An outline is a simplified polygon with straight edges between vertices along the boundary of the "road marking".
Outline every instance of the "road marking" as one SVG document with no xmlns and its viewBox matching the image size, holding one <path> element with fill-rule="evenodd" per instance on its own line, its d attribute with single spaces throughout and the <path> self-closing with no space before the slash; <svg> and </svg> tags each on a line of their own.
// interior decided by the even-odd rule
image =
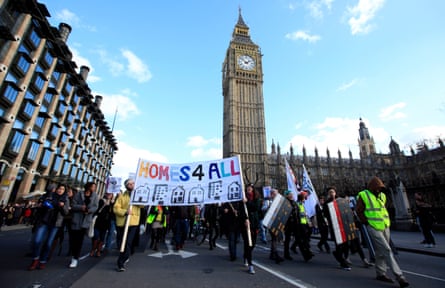
<svg viewBox="0 0 445 288">
<path fill-rule="evenodd" d="M 165 242 L 166 247 L 167 245 L 168 251 L 167 253 L 163 253 L 162 251 L 153 253 L 152 254 L 148 254 L 148 256 L 159 258 L 170 255 L 178 255 L 182 257 L 183 259 L 186 258 L 192 257 L 198 255 L 197 253 L 190 252 L 182 250 L 174 251 L 172 245 Z"/>
<path fill-rule="evenodd" d="M 301 280 L 293 278 L 290 277 L 285 274 L 279 272 L 267 267 L 268 266 L 263 265 L 256 261 L 252 261 L 253 264 L 265 271 L 283 280 L 296 287 L 303 288 L 314 288 L 316 287 Z"/>
<path fill-rule="evenodd" d="M 253 264 L 265 271 L 283 280 L 296 287 L 303 288 L 314 288 L 317 287 L 307 283 L 304 282 L 304 281 L 290 277 L 288 275 L 281 273 L 266 266 L 256 261 L 252 261 Z M 228 248 L 227 246 L 221 245 L 217 243 L 216 246 L 224 250 L 227 250 Z M 262 246 L 263 250 L 267 250 L 267 248 L 263 247 Z"/>
<path fill-rule="evenodd" d="M 434 280 L 445 282 L 445 279 L 440 278 L 432 276 L 419 273 L 409 271 L 401 270 L 405 273 L 414 275 L 422 277 L 427 278 Z"/>
</svg>

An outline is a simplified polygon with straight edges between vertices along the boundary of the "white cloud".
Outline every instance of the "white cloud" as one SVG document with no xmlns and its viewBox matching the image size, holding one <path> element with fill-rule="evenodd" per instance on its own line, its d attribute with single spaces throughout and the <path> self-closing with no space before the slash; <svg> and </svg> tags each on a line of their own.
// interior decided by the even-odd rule
<svg viewBox="0 0 445 288">
<path fill-rule="evenodd" d="M 124 121 L 132 117 L 141 113 L 137 105 L 128 95 L 128 91 L 122 91 L 121 94 L 113 94 L 109 95 L 104 93 L 94 93 L 103 96 L 103 100 L 102 102 L 101 109 L 107 119 L 113 119 L 117 108 L 117 119 L 120 121 Z M 110 125 L 113 123 L 109 123 Z"/>
<path fill-rule="evenodd" d="M 61 11 L 57 12 L 56 13 L 55 18 L 60 22 L 66 23 L 70 25 L 71 26 L 88 30 L 92 32 L 96 32 L 98 30 L 93 26 L 88 25 L 82 23 L 80 18 L 74 13 L 67 9 L 62 9 Z"/>
<path fill-rule="evenodd" d="M 292 143 L 295 153 L 301 155 L 303 146 L 304 145 L 308 155 L 315 155 L 314 149 L 317 148 L 320 157 L 325 157 L 327 149 L 329 149 L 331 157 L 338 157 L 337 150 L 341 151 L 342 158 L 349 158 L 349 152 L 350 150 L 354 158 L 358 158 L 359 154 L 358 141 L 359 135 L 358 131 L 359 127 L 359 119 L 337 118 L 327 118 L 321 123 L 313 125 L 314 133 L 311 135 L 296 135 L 292 137 L 289 144 Z M 387 147 L 390 140 L 389 134 L 382 128 L 371 127 L 367 125 L 371 135 L 374 139 L 377 150 L 381 147 Z M 284 151 L 288 151 L 288 147 L 284 147 Z"/>
<path fill-rule="evenodd" d="M 307 8 L 309 11 L 311 16 L 316 19 L 322 19 L 324 16 L 324 9 L 331 10 L 333 0 L 315 0 L 307 3 Z"/>
<path fill-rule="evenodd" d="M 305 31 L 299 30 L 285 35 L 286 38 L 292 40 L 302 40 L 307 41 L 310 43 L 314 43 L 320 40 L 322 38 L 318 35 L 311 35 Z"/>
<path fill-rule="evenodd" d="M 122 56 L 128 61 L 127 68 L 127 75 L 131 78 L 137 79 L 136 80 L 141 83 L 149 81 L 152 77 L 152 75 L 148 68 L 148 66 L 138 57 L 131 51 L 129 50 L 124 49 L 120 52 L 122 52 Z"/>
<path fill-rule="evenodd" d="M 113 76 L 117 77 L 123 73 L 124 69 L 125 68 L 123 64 L 118 61 L 114 60 L 108 53 L 106 50 L 100 49 L 96 51 L 99 54 L 101 62 L 108 66 L 109 71 Z"/>
<path fill-rule="evenodd" d="M 77 67 L 77 72 L 79 72 L 81 66 L 86 66 L 90 69 L 88 75 L 87 82 L 90 83 L 94 83 L 99 81 L 102 79 L 98 76 L 94 75 L 94 68 L 91 63 L 90 60 L 82 56 L 78 50 L 73 47 L 70 47 L 70 51 L 72 52 L 73 56 L 72 60 L 76 63 Z"/>
<path fill-rule="evenodd" d="M 375 16 L 378 10 L 384 6 L 385 0 L 359 0 L 356 6 L 350 7 L 347 8 L 347 12 L 350 16 L 348 22 L 350 26 L 352 35 L 359 34 L 367 34 L 372 30 L 373 26 L 370 22 Z"/>
<path fill-rule="evenodd" d="M 406 105 L 406 103 L 402 102 L 389 106 L 381 109 L 379 116 L 379 118 L 383 121 L 389 121 L 391 120 L 404 118 L 407 116 L 402 112 L 401 112 L 397 110 L 403 109 Z"/>
<path fill-rule="evenodd" d="M 150 151 L 138 148 L 132 146 L 128 143 L 124 142 L 118 142 L 118 150 L 114 156 L 113 159 L 114 164 L 111 170 L 112 175 L 116 177 L 121 177 L 124 179 L 128 178 L 129 173 L 134 173 L 136 172 L 138 160 L 139 158 L 148 159 L 159 162 L 168 162 L 166 157 L 158 153 L 154 153 Z"/>
<path fill-rule="evenodd" d="M 339 85 L 341 86 L 337 88 L 336 91 L 344 91 L 349 89 L 358 83 L 358 79 L 354 79 L 348 83 L 343 83 L 345 84 Z"/>
<path fill-rule="evenodd" d="M 222 148 L 221 143 L 222 143 L 220 138 L 216 138 L 206 139 L 201 136 L 192 136 L 188 138 L 186 146 L 193 147 L 191 154 L 192 158 L 196 159 L 207 160 L 218 159 L 222 158 Z"/>
<path fill-rule="evenodd" d="M 80 18 L 74 13 L 67 9 L 63 9 L 60 11 L 56 12 L 55 18 L 59 21 L 62 22 L 66 23 L 70 25 L 78 25 L 80 22 Z"/>
<path fill-rule="evenodd" d="M 153 77 L 147 65 L 138 57 L 131 51 L 126 49 L 121 49 L 121 56 L 125 59 L 117 59 L 111 55 L 104 49 L 100 49 L 96 51 L 99 55 L 102 62 L 108 66 L 108 70 L 114 77 L 118 77 L 124 74 L 128 77 L 135 79 L 140 83 L 149 81 Z M 123 62 L 126 61 L 126 63 Z"/>
</svg>

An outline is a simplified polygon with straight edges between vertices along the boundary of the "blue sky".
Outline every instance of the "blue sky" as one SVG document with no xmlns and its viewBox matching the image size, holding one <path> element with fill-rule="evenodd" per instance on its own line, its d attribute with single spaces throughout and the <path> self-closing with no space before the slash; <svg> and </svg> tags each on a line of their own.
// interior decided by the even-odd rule
<svg viewBox="0 0 445 288">
<path fill-rule="evenodd" d="M 104 95 L 102 109 L 111 128 L 117 108 L 117 117 L 114 127 L 119 149 L 114 159 L 113 175 L 124 177 L 136 170 L 138 158 L 173 163 L 191 162 L 222 158 L 222 65 L 241 6 L 242 15 L 250 30 L 252 40 L 261 47 L 263 55 L 264 91 L 267 144 L 269 151 L 272 141 L 280 144 L 282 153 L 288 152 L 291 142 L 296 154 L 302 154 L 303 144 L 311 156 L 316 146 L 321 156 L 325 156 L 327 147 L 334 158 L 338 150 L 347 158 L 349 149 L 358 158 L 358 139 L 359 117 L 363 119 L 376 143 L 377 152 L 387 153 L 391 137 L 409 154 L 409 147 L 424 139 L 435 140 L 445 137 L 445 19 L 442 14 L 445 9 L 445 0 L 352 0 L 338 1 L 330 0 L 298 1 L 276 0 L 260 1 L 234 0 L 129 1 L 79 0 L 75 1 L 42 0 L 51 14 L 50 23 L 56 27 L 61 21 L 73 27 L 68 43 L 78 66 L 87 65 L 91 70 L 87 81 L 94 95 Z"/>
</svg>

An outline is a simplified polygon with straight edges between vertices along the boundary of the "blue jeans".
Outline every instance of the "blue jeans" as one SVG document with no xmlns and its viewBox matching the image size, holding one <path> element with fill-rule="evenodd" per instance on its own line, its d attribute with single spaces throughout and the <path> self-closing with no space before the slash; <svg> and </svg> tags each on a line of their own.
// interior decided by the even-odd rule
<svg viewBox="0 0 445 288">
<path fill-rule="evenodd" d="M 40 262 L 45 263 L 47 262 L 50 250 L 53 242 L 57 234 L 59 227 L 55 227 L 45 224 L 41 224 L 38 228 L 35 234 L 33 245 L 33 251 L 32 255 L 34 260 L 40 260 Z"/>
<path fill-rule="evenodd" d="M 112 220 L 110 224 L 110 226 L 107 232 L 105 243 L 105 248 L 110 249 L 111 247 L 112 240 L 114 236 L 114 234 L 116 230 L 116 224 L 115 220 Z"/>
</svg>

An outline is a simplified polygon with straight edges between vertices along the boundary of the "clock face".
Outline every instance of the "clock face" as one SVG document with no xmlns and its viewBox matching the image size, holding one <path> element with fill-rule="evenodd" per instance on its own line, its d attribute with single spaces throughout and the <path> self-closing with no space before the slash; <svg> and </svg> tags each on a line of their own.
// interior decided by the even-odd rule
<svg viewBox="0 0 445 288">
<path fill-rule="evenodd" d="M 253 70 L 255 67 L 255 61 L 251 56 L 247 55 L 240 55 L 238 58 L 238 62 L 237 62 L 239 67 L 244 70 Z"/>
</svg>

